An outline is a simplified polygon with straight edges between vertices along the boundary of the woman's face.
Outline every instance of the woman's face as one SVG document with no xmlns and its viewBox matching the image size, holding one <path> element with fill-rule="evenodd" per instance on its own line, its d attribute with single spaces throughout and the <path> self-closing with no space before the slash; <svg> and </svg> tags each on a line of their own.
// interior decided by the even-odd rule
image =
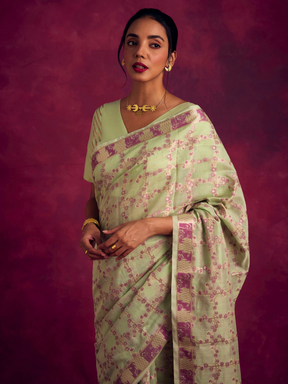
<svg viewBox="0 0 288 384">
<path fill-rule="evenodd" d="M 165 29 L 161 24 L 154 20 L 149 18 L 140 18 L 133 22 L 127 32 L 125 40 L 123 55 L 125 62 L 126 69 L 132 80 L 136 81 L 145 82 L 153 80 L 160 77 L 162 81 L 164 68 L 168 63 L 168 52 L 169 44 Z"/>
</svg>

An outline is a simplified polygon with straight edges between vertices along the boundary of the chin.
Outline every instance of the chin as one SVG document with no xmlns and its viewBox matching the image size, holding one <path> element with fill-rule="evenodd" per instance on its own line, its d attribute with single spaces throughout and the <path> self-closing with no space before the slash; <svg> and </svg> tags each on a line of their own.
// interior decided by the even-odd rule
<svg viewBox="0 0 288 384">
<path fill-rule="evenodd" d="M 145 73 L 139 74 L 135 73 L 131 74 L 128 74 L 132 81 L 141 82 L 146 82 L 159 80 L 159 78 L 160 76 L 162 80 L 163 78 L 163 72 L 160 73 L 160 74 L 153 77 L 145 75 L 147 74 L 143 74 Z"/>
</svg>

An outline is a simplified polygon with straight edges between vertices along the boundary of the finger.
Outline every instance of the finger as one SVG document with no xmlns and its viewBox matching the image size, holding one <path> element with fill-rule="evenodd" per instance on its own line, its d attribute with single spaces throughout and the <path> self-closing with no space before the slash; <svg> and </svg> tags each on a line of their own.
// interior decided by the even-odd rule
<svg viewBox="0 0 288 384">
<path fill-rule="evenodd" d="M 98 244 L 96 250 L 87 239 L 83 238 L 80 243 L 80 246 L 84 252 L 85 252 L 87 249 L 90 254 L 100 255 L 104 257 L 105 255 L 106 257 L 105 251 L 100 250 Z"/>
<path fill-rule="evenodd" d="M 125 252 L 127 248 L 123 246 L 122 246 L 115 248 L 115 249 L 110 252 L 109 251 L 109 256 L 116 257 L 120 256 Z M 107 252 L 108 254 L 108 251 Z"/>
<path fill-rule="evenodd" d="M 131 253 L 132 250 L 126 250 L 122 255 L 117 257 L 116 260 L 117 261 L 119 261 Z"/>
<path fill-rule="evenodd" d="M 95 260 L 100 259 L 107 259 L 108 257 L 105 253 L 97 251 L 98 250 L 93 250 L 97 252 L 93 252 L 93 253 L 87 250 L 84 253 L 92 260 L 97 259 Z"/>
<path fill-rule="evenodd" d="M 84 237 L 82 237 L 80 242 L 80 246 L 85 252 L 85 250 L 91 248 L 89 247 L 93 247 L 93 242 L 90 238 Z"/>
<path fill-rule="evenodd" d="M 88 257 L 91 261 L 104 260 L 108 258 L 107 256 L 105 257 L 97 256 L 93 255 L 95 256 L 89 256 L 89 254 L 87 254 Z"/>
<path fill-rule="evenodd" d="M 101 238 L 97 239 L 99 238 L 95 239 L 95 241 L 97 245 L 97 247 L 101 245 L 102 243 Z"/>
<path fill-rule="evenodd" d="M 96 249 L 91 246 L 87 246 L 87 248 L 82 248 L 87 255 L 89 254 L 89 256 L 100 256 L 104 258 L 108 257 L 107 256 L 106 253 L 101 250 Z"/>
<path fill-rule="evenodd" d="M 96 256 L 92 257 L 87 254 L 88 258 L 92 261 L 96 260 L 94 261 L 99 260 L 104 260 L 104 258 L 99 256 L 97 258 Z"/>
<path fill-rule="evenodd" d="M 102 232 L 104 232 L 106 234 L 113 234 L 123 226 L 123 224 L 121 225 L 116 227 L 109 230 L 102 230 Z"/>
<path fill-rule="evenodd" d="M 119 242 L 117 242 L 113 244 L 109 247 L 104 250 L 105 253 L 111 256 L 118 256 L 122 254 L 127 248 L 128 247 L 126 247 L 118 241 Z"/>
<path fill-rule="evenodd" d="M 91 257 L 95 257 L 108 258 L 108 254 L 107 256 L 104 252 L 93 249 L 90 251 L 91 250 L 86 250 L 85 254 Z"/>
<path fill-rule="evenodd" d="M 105 250 L 105 253 L 110 255 L 112 254 L 114 255 L 116 251 L 118 251 L 121 247 L 121 246 L 117 244 L 119 243 L 114 243 L 116 244 L 113 244 Z"/>
<path fill-rule="evenodd" d="M 108 258 L 108 256 L 101 251 L 102 252 L 100 252 L 96 250 L 92 247 L 93 248 L 89 250 L 91 251 L 90 253 L 88 249 L 85 250 L 85 247 L 82 246 L 84 245 L 80 243 L 80 246 L 86 256 L 89 257 L 90 260 L 100 260 Z M 96 252 L 96 256 L 95 254 Z M 91 253 L 92 252 L 94 253 Z"/>
<path fill-rule="evenodd" d="M 112 236 L 111 238 L 100 244 L 98 248 L 102 250 L 105 250 L 105 253 L 108 249 L 110 252 L 114 244 L 117 244 L 118 240 L 116 237 Z M 115 247 L 114 249 L 113 253 L 115 251 Z"/>
</svg>

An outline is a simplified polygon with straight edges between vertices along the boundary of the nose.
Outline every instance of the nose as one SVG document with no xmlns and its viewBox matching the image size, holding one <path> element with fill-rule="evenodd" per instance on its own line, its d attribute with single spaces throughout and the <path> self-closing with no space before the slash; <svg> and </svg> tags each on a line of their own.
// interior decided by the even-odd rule
<svg viewBox="0 0 288 384">
<path fill-rule="evenodd" d="M 139 44 L 137 48 L 139 48 L 136 51 L 136 57 L 140 57 L 144 58 L 146 53 L 145 49 L 144 44 Z"/>
</svg>

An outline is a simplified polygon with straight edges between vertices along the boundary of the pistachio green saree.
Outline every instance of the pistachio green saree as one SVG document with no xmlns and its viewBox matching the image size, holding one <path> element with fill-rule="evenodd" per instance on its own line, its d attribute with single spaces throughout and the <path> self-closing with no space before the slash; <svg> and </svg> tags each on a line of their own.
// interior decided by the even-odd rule
<svg viewBox="0 0 288 384">
<path fill-rule="evenodd" d="M 87 181 L 95 183 L 95 196 L 99 207 L 101 228 L 109 229 L 129 221 L 149 217 L 173 216 L 173 236 L 154 236 L 149 238 L 129 255 L 118 262 L 113 258 L 93 262 L 93 295 L 95 307 L 96 358 L 99 383 L 131 384 L 135 383 L 228 384 L 241 382 L 234 305 L 248 270 L 249 259 L 246 210 L 241 188 L 234 168 L 210 121 L 199 106 L 188 103 L 182 104 L 165 114 L 148 126 L 128 134 L 121 118 L 119 101 L 102 106 L 95 112 L 88 145 L 84 177 Z"/>
</svg>

